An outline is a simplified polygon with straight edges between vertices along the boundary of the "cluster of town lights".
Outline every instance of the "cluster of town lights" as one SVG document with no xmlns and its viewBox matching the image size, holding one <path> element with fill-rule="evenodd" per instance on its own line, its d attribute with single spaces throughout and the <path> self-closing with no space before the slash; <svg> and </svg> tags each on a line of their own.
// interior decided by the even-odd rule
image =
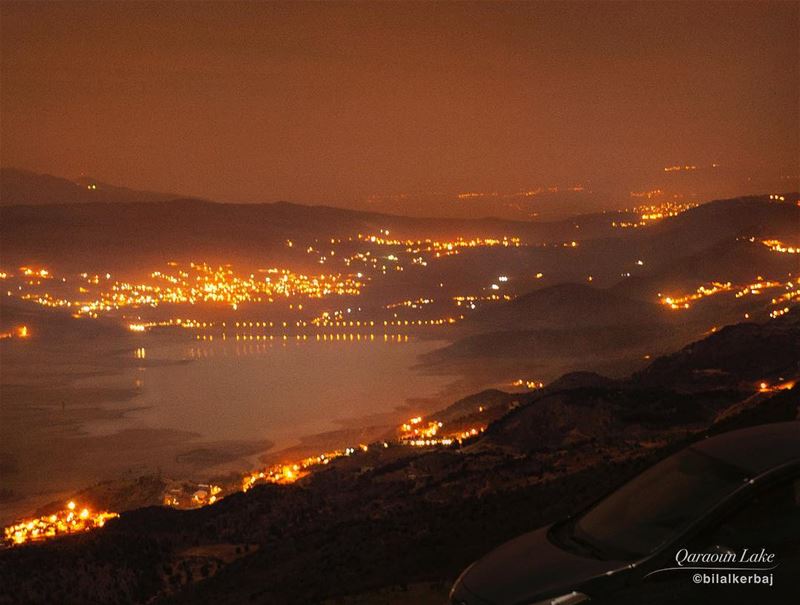
<svg viewBox="0 0 800 605">
<path fill-rule="evenodd" d="M 539 389 L 544 387 L 544 383 L 542 381 L 538 381 L 529 379 L 524 379 L 520 378 L 520 379 L 515 380 L 510 384 L 514 387 L 525 387 L 532 390 Z"/>
<path fill-rule="evenodd" d="M 110 519 L 119 515 L 108 511 L 98 512 L 77 506 L 74 501 L 70 501 L 63 510 L 51 515 L 22 521 L 4 528 L 4 542 L 8 547 L 85 531 L 101 527 Z M 306 476 L 316 467 L 327 465 L 339 458 L 351 456 L 358 452 L 368 452 L 369 445 L 360 444 L 356 447 L 347 447 L 304 458 L 298 462 L 277 464 L 244 475 L 239 486 L 244 493 L 258 484 L 291 484 Z M 417 416 L 402 425 L 399 430 L 397 442 L 401 445 L 416 447 L 449 446 L 476 436 L 485 430 L 485 426 L 474 427 L 447 433 L 443 432 L 443 423 L 434 420 L 423 423 L 422 417 Z M 208 484 L 185 496 L 181 490 L 171 490 L 165 494 L 162 501 L 164 505 L 183 509 L 196 508 L 213 504 L 225 496 L 224 489 L 218 485 Z M 380 442 L 378 447 L 389 448 L 389 442 Z"/>
<path fill-rule="evenodd" d="M 20 325 L 8 331 L 0 333 L 0 340 L 15 338 L 24 339 L 29 338 L 31 334 L 30 329 L 25 325 Z"/>
<path fill-rule="evenodd" d="M 510 247 L 518 247 L 522 245 L 520 239 L 515 237 L 489 238 L 483 238 L 477 237 L 469 239 L 458 237 L 451 240 L 434 240 L 430 239 L 416 240 L 407 239 L 405 240 L 389 238 L 389 233 L 386 229 L 379 235 L 358 235 L 359 240 L 373 244 L 384 246 L 397 246 L 404 247 L 406 252 L 412 253 L 429 252 L 438 253 L 455 251 L 459 248 L 493 247 L 497 246 Z"/>
<path fill-rule="evenodd" d="M 349 447 L 339 450 L 335 450 L 308 457 L 294 463 L 273 465 L 261 471 L 255 471 L 244 476 L 241 483 L 242 491 L 246 492 L 256 484 L 261 483 L 290 484 L 309 474 L 311 468 L 320 465 L 326 465 L 338 458 L 354 455 L 356 448 Z M 368 451 L 368 446 L 361 444 L 357 448 L 364 452 Z"/>
<path fill-rule="evenodd" d="M 725 292 L 733 292 L 736 299 L 752 295 L 760 295 L 767 290 L 784 287 L 785 292 L 772 298 L 769 302 L 773 305 L 780 305 L 800 297 L 800 290 L 793 281 L 782 282 L 774 280 L 768 280 L 759 276 L 752 283 L 736 285 L 730 282 L 712 282 L 708 284 L 699 286 L 695 291 L 687 294 L 666 296 L 659 294 L 659 302 L 672 310 L 680 310 L 689 309 L 693 302 Z M 789 306 L 784 306 L 771 311 L 769 315 L 774 318 L 789 312 Z"/>
<path fill-rule="evenodd" d="M 800 254 L 800 246 L 795 246 L 786 244 L 780 240 L 772 239 L 762 240 L 761 243 L 772 251 L 781 253 L 790 254 Z"/>
<path fill-rule="evenodd" d="M 638 206 L 631 211 L 639 215 L 638 221 L 612 221 L 612 227 L 621 228 L 634 228 L 647 226 L 664 218 L 673 217 L 698 206 L 698 204 L 693 202 L 680 203 L 678 202 L 666 202 L 659 204 L 654 204 Z M 655 192 L 642 192 L 642 196 L 648 197 Z M 638 197 L 638 194 L 631 194 Z"/>
<path fill-rule="evenodd" d="M 401 444 L 416 447 L 447 446 L 457 443 L 461 443 L 465 440 L 476 436 L 485 430 L 485 426 L 475 427 L 463 430 L 444 434 L 442 430 L 444 425 L 441 421 L 431 420 L 424 423 L 422 417 L 418 416 L 401 425 L 398 439 Z"/>
<path fill-rule="evenodd" d="M 128 308 L 154 308 L 164 305 L 179 305 L 212 304 L 228 306 L 235 310 L 244 303 L 268 303 L 293 298 L 319 299 L 331 296 L 358 296 L 364 284 L 357 275 L 327 274 L 306 275 L 285 269 L 264 269 L 246 275 L 238 274 L 228 265 L 215 267 L 205 263 L 190 263 L 184 268 L 177 263 L 171 262 L 168 270 L 152 272 L 148 279 L 135 282 L 114 280 L 108 273 L 103 276 L 81 273 L 76 287 L 65 278 L 55 280 L 49 269 L 21 267 L 19 276 L 25 280 L 18 288 L 20 298 L 48 307 L 69 309 L 76 316 L 97 318 L 100 314 Z M 4 271 L 1 279 L 8 279 L 11 275 Z"/>
<path fill-rule="evenodd" d="M 701 285 L 694 292 L 680 296 L 664 296 L 660 298 L 661 304 L 665 305 L 674 310 L 679 309 L 686 309 L 690 308 L 690 303 L 697 300 L 723 292 L 732 290 L 734 287 L 731 282 L 713 282 L 709 285 Z"/>
<path fill-rule="evenodd" d="M 108 511 L 98 512 L 86 507 L 79 507 L 73 500 L 66 504 L 65 508 L 53 514 L 23 521 L 19 523 L 4 528 L 4 540 L 7 545 L 18 545 L 86 531 L 104 526 L 107 521 L 119 515 Z"/>
</svg>

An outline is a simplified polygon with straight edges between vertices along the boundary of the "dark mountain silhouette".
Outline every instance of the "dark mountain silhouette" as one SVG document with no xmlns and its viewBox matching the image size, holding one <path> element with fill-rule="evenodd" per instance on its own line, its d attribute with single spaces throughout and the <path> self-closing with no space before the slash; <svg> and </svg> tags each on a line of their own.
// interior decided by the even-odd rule
<svg viewBox="0 0 800 605">
<path fill-rule="evenodd" d="M 550 328 L 588 326 L 606 326 L 624 324 L 657 323 L 665 321 L 665 315 L 657 304 L 634 300 L 608 290 L 595 288 L 585 284 L 564 283 L 536 290 L 515 299 L 507 304 L 491 308 L 475 315 L 470 322 L 484 330 Z"/>
<path fill-rule="evenodd" d="M 574 222 L 550 223 L 515 222 L 497 219 L 432 219 L 405 217 L 319 206 L 306 206 L 284 202 L 264 204 L 226 204 L 184 199 L 165 202 L 139 203 L 71 204 L 3 207 L 0 230 L 7 256 L 18 259 L 35 259 L 41 262 L 97 263 L 98 259 L 132 266 L 142 262 L 163 262 L 167 260 L 218 260 L 222 262 L 243 261 L 250 265 L 268 258 L 272 261 L 280 261 L 288 238 L 309 241 L 379 233 L 381 229 L 389 229 L 393 237 L 418 239 L 425 238 L 520 237 L 528 241 L 548 241 L 572 237 L 575 230 Z M 588 236 L 611 231 L 610 223 L 588 216 L 584 233 Z"/>
<path fill-rule="evenodd" d="M 740 284 L 750 283 L 760 276 L 766 279 L 783 279 L 789 274 L 797 271 L 799 261 L 791 255 L 774 253 L 758 241 L 750 242 L 748 237 L 741 236 L 736 238 L 722 240 L 701 251 L 684 257 L 680 257 L 643 276 L 636 276 L 622 281 L 610 290 L 618 295 L 653 301 L 653 293 L 665 293 L 686 292 L 685 288 L 690 284 L 709 284 L 713 282 Z M 765 237 L 779 239 L 783 224 Z M 796 234 L 788 240 L 794 241 Z"/>
<path fill-rule="evenodd" d="M 783 383 L 800 372 L 800 309 L 794 308 L 792 312 L 775 321 L 763 324 L 745 323 L 728 326 L 702 340 L 690 344 L 675 353 L 661 357 L 633 376 L 633 380 L 642 385 L 691 390 L 718 388 L 738 388 L 742 386 L 736 381 L 745 381 L 751 386 L 764 382 L 768 386 Z"/>
<path fill-rule="evenodd" d="M 67 179 L 14 168 L 0 168 L 0 206 L 17 205 L 37 205 L 60 204 L 93 203 L 97 202 L 114 203 L 149 202 L 170 200 L 181 197 L 175 194 L 140 191 L 108 184 L 87 176 L 83 176 L 73 181 Z"/>
<path fill-rule="evenodd" d="M 611 388 L 618 384 L 616 380 L 607 377 L 593 372 L 579 371 L 564 374 L 564 375 L 546 385 L 545 389 L 550 392 L 580 388 Z"/>
<path fill-rule="evenodd" d="M 740 236 L 796 236 L 800 231 L 800 209 L 794 201 L 800 197 L 798 193 L 785 193 L 785 202 L 772 201 L 766 196 L 751 196 L 708 202 L 636 234 L 640 239 L 648 241 L 641 253 L 658 262 L 671 258 L 687 257 L 711 248 L 719 242 L 734 239 Z"/>
<path fill-rule="evenodd" d="M 394 239 L 517 236 L 530 245 L 581 240 L 567 264 L 559 248 L 521 249 L 512 266 L 522 269 L 528 263 L 542 264 L 549 274 L 563 274 L 562 279 L 585 279 L 587 271 L 597 270 L 614 275 L 638 258 L 647 258 L 646 271 L 655 270 L 743 234 L 783 233 L 800 219 L 800 209 L 792 203 L 772 203 L 763 196 L 708 203 L 648 229 L 613 229 L 611 223 L 624 215 L 612 213 L 579 216 L 556 222 L 531 222 L 494 219 L 449 219 L 409 217 L 283 202 L 259 204 L 223 204 L 191 199 L 167 199 L 169 195 L 140 192 L 98 184 L 97 190 L 66 180 L 5 169 L 3 182 L 18 183 L 3 187 L 0 230 L 6 260 L 13 263 L 36 262 L 90 271 L 101 261 L 115 270 L 174 260 L 235 262 L 261 266 L 265 259 L 277 263 L 300 254 L 287 255 L 286 241 L 350 237 L 389 230 Z M 479 268 L 494 251 L 472 261 Z"/>
<path fill-rule="evenodd" d="M 672 354 L 658 358 L 643 370 L 624 380 L 612 381 L 599 376 L 585 373 L 566 375 L 527 397 L 528 403 L 515 409 L 493 424 L 486 433 L 483 440 L 512 449 L 565 447 L 579 440 L 599 440 L 615 434 L 638 435 L 642 438 L 698 423 L 713 423 L 720 413 L 753 395 L 764 398 L 763 382 L 769 386 L 782 385 L 787 389 L 800 374 L 800 312 L 796 311 L 779 319 L 760 324 L 746 323 L 729 326 Z M 735 410 L 752 412 L 753 405 Z M 800 399 L 794 398 L 796 408 Z"/>
<path fill-rule="evenodd" d="M 441 371 L 457 370 L 505 379 L 527 376 L 545 380 L 579 368 L 620 376 L 643 367 L 650 358 L 675 349 L 727 323 L 734 323 L 748 316 L 765 317 L 770 311 L 771 296 L 734 297 L 734 291 L 720 294 L 676 312 L 659 303 L 659 297 L 692 294 L 699 286 L 717 282 L 745 285 L 761 278 L 783 282 L 798 271 L 795 255 L 774 253 L 761 243 L 761 239 L 796 241 L 800 208 L 793 202 L 778 203 L 764 198 L 751 197 L 711 202 L 644 230 L 627 230 L 616 237 L 583 242 L 568 255 L 563 255 L 546 269 L 562 277 L 583 270 L 583 275 L 627 268 L 609 288 L 598 288 L 585 282 L 542 286 L 511 301 L 480 309 L 458 326 L 455 342 L 426 356 L 426 362 Z"/>
<path fill-rule="evenodd" d="M 509 329 L 474 333 L 456 340 L 451 344 L 423 355 L 423 360 L 429 370 L 445 374 L 456 372 L 479 380 L 509 383 L 520 378 L 530 378 L 547 382 L 565 373 L 573 372 L 581 368 L 616 377 L 623 376 L 643 366 L 650 358 L 674 349 L 703 334 L 708 328 L 693 322 L 669 324 L 662 322 L 625 323 L 623 314 L 616 325 L 590 325 L 587 320 L 583 325 L 528 329 Z"/>
</svg>

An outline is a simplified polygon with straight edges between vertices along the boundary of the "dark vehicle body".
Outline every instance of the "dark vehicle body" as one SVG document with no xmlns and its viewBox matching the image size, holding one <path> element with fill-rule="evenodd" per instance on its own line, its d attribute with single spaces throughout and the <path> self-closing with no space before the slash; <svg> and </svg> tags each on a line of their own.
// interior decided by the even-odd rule
<svg viewBox="0 0 800 605">
<path fill-rule="evenodd" d="M 506 542 L 467 568 L 452 587 L 451 605 L 576 605 L 580 603 L 639 604 L 728 603 L 779 604 L 800 603 L 800 422 L 782 422 L 735 431 L 702 440 L 651 467 L 615 491 L 574 516 Z M 731 574 L 761 577 L 757 585 L 754 578 L 746 584 L 722 582 Z M 706 557 L 706 562 L 690 561 L 690 552 Z"/>
</svg>

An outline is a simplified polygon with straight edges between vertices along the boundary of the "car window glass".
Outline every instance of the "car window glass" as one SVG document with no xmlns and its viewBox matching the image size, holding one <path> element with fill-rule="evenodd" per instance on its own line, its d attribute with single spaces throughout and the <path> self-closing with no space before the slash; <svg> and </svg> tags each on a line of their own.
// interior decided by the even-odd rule
<svg viewBox="0 0 800 605">
<path fill-rule="evenodd" d="M 674 535 L 695 521 L 727 495 L 743 485 L 744 472 L 690 448 L 666 459 L 647 470 L 593 507 L 577 520 L 574 529 L 574 536 L 610 553 L 627 553 L 631 558 L 652 552 Z"/>
<path fill-rule="evenodd" d="M 793 477 L 756 493 L 752 497 L 719 523 L 707 541 L 709 546 L 723 546 L 735 549 L 768 547 L 796 551 L 800 546 L 800 477 Z"/>
</svg>

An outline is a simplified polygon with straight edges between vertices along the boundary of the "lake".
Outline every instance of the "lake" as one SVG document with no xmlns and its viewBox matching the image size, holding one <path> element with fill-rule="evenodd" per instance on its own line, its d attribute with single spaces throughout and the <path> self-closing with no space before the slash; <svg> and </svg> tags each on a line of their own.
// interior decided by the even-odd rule
<svg viewBox="0 0 800 605">
<path fill-rule="evenodd" d="M 253 468 L 285 448 L 314 452 L 380 438 L 409 416 L 432 411 L 452 402 L 451 377 L 427 375 L 413 367 L 421 354 L 441 346 L 443 342 L 394 337 L 354 335 L 331 340 L 288 337 L 195 341 L 182 334 L 146 334 L 121 338 L 103 337 L 84 342 L 61 342 L 48 345 L 34 341 L 2 344 L 3 380 L 0 410 L 0 520 L 28 512 L 32 508 L 101 480 L 159 472 L 173 478 L 207 479 L 210 474 Z"/>
</svg>

